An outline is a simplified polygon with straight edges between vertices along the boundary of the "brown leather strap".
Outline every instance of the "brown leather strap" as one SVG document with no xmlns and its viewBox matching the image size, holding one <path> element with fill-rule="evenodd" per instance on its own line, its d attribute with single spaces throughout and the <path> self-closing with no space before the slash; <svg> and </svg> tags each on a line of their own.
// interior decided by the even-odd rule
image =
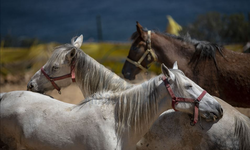
<svg viewBox="0 0 250 150">
<path fill-rule="evenodd" d="M 50 77 L 45 71 L 43 67 L 42 66 L 41 71 L 46 78 L 50 81 L 53 86 L 58 92 L 60 94 L 61 94 L 60 90 L 62 89 L 55 83 L 55 81 L 64 79 L 68 78 L 72 78 L 72 82 L 75 82 L 75 62 L 73 62 L 73 64 L 71 66 L 71 72 L 68 74 L 62 76 L 56 77 Z"/>
<path fill-rule="evenodd" d="M 147 49 L 138 61 L 131 60 L 131 59 L 127 57 L 126 60 L 131 63 L 135 65 L 137 67 L 143 70 L 144 71 L 148 71 L 146 70 L 148 69 L 141 65 L 142 62 L 149 53 L 150 53 L 153 58 L 153 59 L 156 63 L 157 59 L 157 57 L 155 53 L 153 51 L 151 47 L 151 32 L 149 29 L 148 33 L 147 48 Z"/>
<path fill-rule="evenodd" d="M 207 92 L 204 90 L 201 94 L 195 101 L 194 104 L 195 102 L 194 111 L 194 118 L 193 122 L 195 125 L 198 121 L 198 115 L 199 111 L 198 113 L 199 109 L 199 103 L 203 97 L 204 97 Z"/>
<path fill-rule="evenodd" d="M 203 97 L 204 97 L 207 92 L 204 90 L 201 94 L 197 99 L 185 98 L 180 97 L 176 97 L 166 77 L 164 76 L 163 75 L 162 80 L 163 80 L 166 87 L 172 99 L 172 107 L 175 111 L 179 111 L 175 109 L 175 107 L 178 103 L 179 102 L 189 102 L 194 103 L 194 112 L 193 116 L 194 115 L 193 119 L 191 123 L 191 125 L 195 125 L 198 121 L 199 105 L 199 103 Z"/>
</svg>

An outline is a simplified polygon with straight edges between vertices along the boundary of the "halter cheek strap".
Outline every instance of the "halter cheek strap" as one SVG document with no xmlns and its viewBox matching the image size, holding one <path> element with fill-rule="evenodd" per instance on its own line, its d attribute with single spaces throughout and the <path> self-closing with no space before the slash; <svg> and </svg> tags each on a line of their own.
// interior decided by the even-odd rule
<svg viewBox="0 0 250 150">
<path fill-rule="evenodd" d="M 201 94 L 197 99 L 185 98 L 180 97 L 176 97 L 166 77 L 164 76 L 163 75 L 162 80 L 163 80 L 166 87 L 172 99 L 172 107 L 175 111 L 179 111 L 175 109 L 175 107 L 178 103 L 179 102 L 185 102 L 194 103 L 194 116 L 190 123 L 191 125 L 195 125 L 198 121 L 199 105 L 199 103 L 203 97 L 204 97 L 207 92 L 204 90 Z"/>
<path fill-rule="evenodd" d="M 68 78 L 72 78 L 72 82 L 75 82 L 75 64 L 74 62 L 72 66 L 71 64 L 71 72 L 68 74 L 62 76 L 56 77 L 50 77 L 45 71 L 43 67 L 42 66 L 41 71 L 45 77 L 49 80 L 55 89 L 57 90 L 59 94 L 61 94 L 60 90 L 62 89 L 55 83 L 55 81 L 64 79 Z"/>
<path fill-rule="evenodd" d="M 147 71 L 147 68 L 143 67 L 141 64 L 142 62 L 149 53 L 152 55 L 154 61 L 157 61 L 157 57 L 155 53 L 153 51 L 151 47 L 151 32 L 149 29 L 148 34 L 148 39 L 146 43 L 147 43 L 147 50 L 145 52 L 138 61 L 131 60 L 131 59 L 127 57 L 127 58 L 126 60 L 131 63 L 135 65 L 137 67 L 143 70 L 143 71 Z"/>
</svg>

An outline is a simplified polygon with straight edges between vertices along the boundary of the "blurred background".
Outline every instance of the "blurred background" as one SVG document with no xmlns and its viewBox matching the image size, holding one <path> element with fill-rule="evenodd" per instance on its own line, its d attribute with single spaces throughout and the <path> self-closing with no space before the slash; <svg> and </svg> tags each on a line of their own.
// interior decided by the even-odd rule
<svg viewBox="0 0 250 150">
<path fill-rule="evenodd" d="M 28 0 L 1 0 L 1 31 L 0 35 L 1 41 L 0 61 L 1 63 L 0 92 L 4 92 L 16 90 L 26 90 L 27 83 L 32 75 L 43 66 L 53 51 L 54 47 L 61 44 L 70 43 L 71 38 L 83 34 L 84 38 L 84 43 L 81 49 L 98 61 L 119 75 L 121 75 L 121 70 L 131 44 L 130 37 L 136 30 L 136 20 L 144 27 L 162 32 L 167 32 L 178 35 L 190 34 L 192 38 L 214 42 L 225 45 L 228 49 L 240 52 L 249 50 L 250 44 L 250 15 L 250 0 L 177 0 L 128 0 L 124 1 L 120 0 L 93 0 L 89 1 L 83 0 L 44 0 L 40 1 Z M 67 101 L 69 95 L 73 92 L 75 101 L 69 101 L 75 103 L 79 102 L 83 97 L 78 88 L 73 86 L 64 90 L 60 96 L 55 90 L 51 93 L 54 97 L 64 101 Z M 147 75 L 143 74 L 138 76 L 138 80 L 142 79 L 146 80 L 155 74 L 160 73 L 159 64 L 154 64 Z"/>
<path fill-rule="evenodd" d="M 39 42 L 49 42 L 53 41 L 62 43 L 69 42 L 69 39 L 76 35 L 83 34 L 86 42 L 96 42 L 100 41 L 119 42 L 128 42 L 131 35 L 135 30 L 135 22 L 138 21 L 145 27 L 150 29 L 164 32 L 168 21 L 165 15 L 170 15 L 179 24 L 185 29 L 184 32 L 188 29 L 192 37 L 199 38 L 206 40 L 225 43 L 245 42 L 247 34 L 249 36 L 249 10 L 250 0 L 191 0 L 187 1 L 183 0 L 145 0 L 141 1 L 137 0 L 110 0 L 106 1 L 100 0 L 76 0 L 72 1 L 66 0 L 44 0 L 40 1 L 28 0 L 11 0 L 5 1 L 1 0 L 1 40 L 12 40 L 11 43 L 5 43 L 6 46 L 24 46 L 35 39 Z"/>
</svg>

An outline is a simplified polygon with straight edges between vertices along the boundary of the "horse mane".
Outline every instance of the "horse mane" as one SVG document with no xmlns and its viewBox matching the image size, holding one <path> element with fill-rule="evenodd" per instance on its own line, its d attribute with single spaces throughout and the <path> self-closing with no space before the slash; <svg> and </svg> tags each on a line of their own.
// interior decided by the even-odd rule
<svg viewBox="0 0 250 150">
<path fill-rule="evenodd" d="M 217 50 L 223 57 L 223 46 L 219 45 L 215 43 L 211 43 L 206 41 L 201 41 L 194 39 L 192 39 L 190 35 L 188 33 L 184 36 L 178 36 L 167 33 L 164 33 L 156 32 L 157 34 L 162 36 L 166 38 L 170 38 L 178 40 L 184 43 L 187 43 L 192 45 L 195 47 L 195 51 L 192 56 L 189 62 L 190 65 L 194 64 L 194 70 L 200 62 L 200 61 L 213 60 L 215 66 L 218 71 L 218 67 L 215 55 L 216 55 Z"/>
<path fill-rule="evenodd" d="M 163 75 L 158 76 L 153 78 L 148 81 L 142 83 L 134 86 L 126 90 L 122 91 L 114 92 L 115 91 L 99 92 L 94 94 L 86 99 L 77 106 L 81 106 L 93 100 L 102 100 L 100 101 L 106 100 L 106 104 L 110 104 L 111 101 L 115 106 L 115 118 L 117 123 L 116 126 L 116 132 L 120 138 L 122 134 L 127 128 L 132 128 L 134 132 L 141 132 L 141 126 L 149 123 L 152 118 L 158 110 L 158 103 L 157 99 L 160 94 L 156 87 L 159 80 Z M 174 92 L 178 96 L 182 96 L 186 97 L 188 93 L 180 91 L 185 91 L 183 84 L 179 78 L 181 78 L 180 73 L 183 73 L 179 70 L 170 69 L 175 74 L 176 80 L 176 84 L 178 91 Z"/>
<path fill-rule="evenodd" d="M 183 88 L 185 87 L 183 82 L 181 82 L 183 81 L 179 79 L 183 78 L 181 76 L 181 74 L 185 76 L 185 74 L 180 70 L 174 69 L 170 69 L 172 73 L 176 74 L 175 75 L 176 89 L 177 89 L 179 90 L 175 90 L 175 95 L 181 97 L 189 97 L 189 95 L 185 89 Z"/>
<path fill-rule="evenodd" d="M 235 117 L 235 127 L 234 134 L 237 138 L 238 140 L 239 138 L 239 149 L 241 150 L 245 150 L 249 149 L 250 145 L 250 119 L 248 117 L 244 116 L 238 116 L 240 115 L 236 116 Z"/>
<path fill-rule="evenodd" d="M 223 46 L 205 41 L 201 41 L 194 39 L 192 39 L 190 35 L 188 33 L 184 36 L 178 36 L 167 33 L 162 33 L 158 31 L 152 31 L 155 33 L 167 39 L 171 38 L 174 39 L 178 40 L 184 43 L 187 43 L 195 46 L 195 51 L 192 56 L 192 57 L 189 62 L 189 64 L 194 65 L 194 69 L 196 68 L 200 61 L 211 60 L 213 60 L 214 63 L 217 70 L 218 70 L 218 67 L 215 55 L 217 51 L 223 56 Z M 139 36 L 137 32 L 134 32 L 131 37 L 131 40 L 134 40 Z M 147 31 L 147 29 L 144 29 L 144 31 Z"/>
<path fill-rule="evenodd" d="M 57 46 L 54 51 L 52 55 L 51 54 L 51 58 L 47 61 L 46 66 L 47 64 L 49 68 L 53 68 L 51 67 L 56 63 L 54 62 L 59 62 L 64 58 L 65 58 L 66 55 L 68 51 L 73 50 L 71 49 L 76 48 L 72 45 L 68 44 L 64 44 L 64 45 Z"/>
<path fill-rule="evenodd" d="M 102 65 L 92 58 L 86 54 L 80 49 L 77 48 L 71 44 L 66 44 L 59 47 L 55 55 L 53 55 L 53 59 L 49 59 L 52 61 L 56 59 L 60 59 L 64 58 L 68 51 L 74 49 L 72 48 L 76 49 L 76 54 L 74 58 L 75 66 L 75 70 L 76 80 L 79 85 L 79 86 L 82 91 L 84 96 L 88 96 L 94 93 L 101 91 L 109 91 L 107 90 L 116 91 L 124 90 L 131 87 L 132 85 L 128 83 L 117 75 Z M 49 64 L 53 63 L 54 62 L 50 62 Z"/>
<path fill-rule="evenodd" d="M 128 90 L 120 94 L 116 94 L 116 100 L 117 98 L 115 109 L 115 114 L 117 123 L 116 127 L 118 135 L 121 135 L 126 129 L 127 128 L 132 128 L 134 132 L 140 132 L 141 130 L 141 126 L 146 125 L 144 124 L 148 125 L 153 116 L 157 113 L 158 109 L 158 102 L 157 100 L 159 91 L 156 88 L 159 77 L 156 77 L 135 87 Z"/>
<path fill-rule="evenodd" d="M 116 126 L 116 131 L 118 135 L 118 137 L 122 137 L 122 134 L 128 127 L 134 129 L 135 132 L 139 132 L 141 130 L 141 126 L 144 124 L 148 124 L 157 111 L 158 110 L 157 97 L 158 96 L 157 83 L 159 80 L 159 76 L 154 78 L 153 78 L 148 81 L 144 82 L 141 84 L 136 85 L 126 90 L 122 91 L 115 92 L 113 91 L 104 91 L 96 93 L 87 98 L 76 107 L 80 107 L 91 101 L 96 100 L 105 101 L 107 102 L 103 104 L 110 104 L 111 101 L 113 105 L 114 103 L 115 111 L 115 119 L 117 123 Z"/>
</svg>

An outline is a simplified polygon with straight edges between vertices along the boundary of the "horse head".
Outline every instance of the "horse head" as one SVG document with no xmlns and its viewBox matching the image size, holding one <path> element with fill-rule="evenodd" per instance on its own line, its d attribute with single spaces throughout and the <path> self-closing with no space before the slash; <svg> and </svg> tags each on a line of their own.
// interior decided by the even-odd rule
<svg viewBox="0 0 250 150">
<path fill-rule="evenodd" d="M 148 65 L 154 61 L 157 61 L 157 57 L 154 51 L 151 46 L 151 31 L 145 31 L 141 25 L 137 22 L 136 28 L 137 26 L 137 32 L 136 32 L 132 35 L 131 39 L 134 40 L 130 48 L 130 50 L 126 61 L 123 67 L 122 72 L 122 73 L 126 79 L 132 80 L 135 79 L 135 75 L 137 75 L 141 70 L 146 71 L 148 67 Z"/>
<path fill-rule="evenodd" d="M 163 63 L 162 67 L 162 71 L 166 78 L 164 79 L 163 79 L 166 87 L 172 99 L 172 106 L 174 110 L 179 111 L 185 112 L 190 114 L 194 114 L 193 120 L 192 120 L 191 124 L 195 124 L 198 120 L 198 115 L 199 113 L 200 117 L 206 118 L 207 121 L 214 121 L 221 118 L 223 114 L 223 109 L 222 109 L 220 104 L 209 94 L 198 85 L 187 77 L 185 75 L 181 70 L 178 70 L 178 67 L 177 62 L 175 62 L 172 70 L 168 69 Z"/>
<path fill-rule="evenodd" d="M 50 90 L 57 89 L 60 94 L 60 91 L 61 87 L 66 87 L 70 85 L 75 80 L 74 77 L 75 75 L 74 70 L 75 60 L 74 60 L 78 50 L 82 44 L 83 38 L 82 34 L 76 40 L 72 39 L 72 45 L 64 45 L 56 47 L 51 57 L 50 58 L 43 67 L 34 74 L 27 86 L 27 90 L 33 91 L 36 92 L 43 93 Z"/>
</svg>

